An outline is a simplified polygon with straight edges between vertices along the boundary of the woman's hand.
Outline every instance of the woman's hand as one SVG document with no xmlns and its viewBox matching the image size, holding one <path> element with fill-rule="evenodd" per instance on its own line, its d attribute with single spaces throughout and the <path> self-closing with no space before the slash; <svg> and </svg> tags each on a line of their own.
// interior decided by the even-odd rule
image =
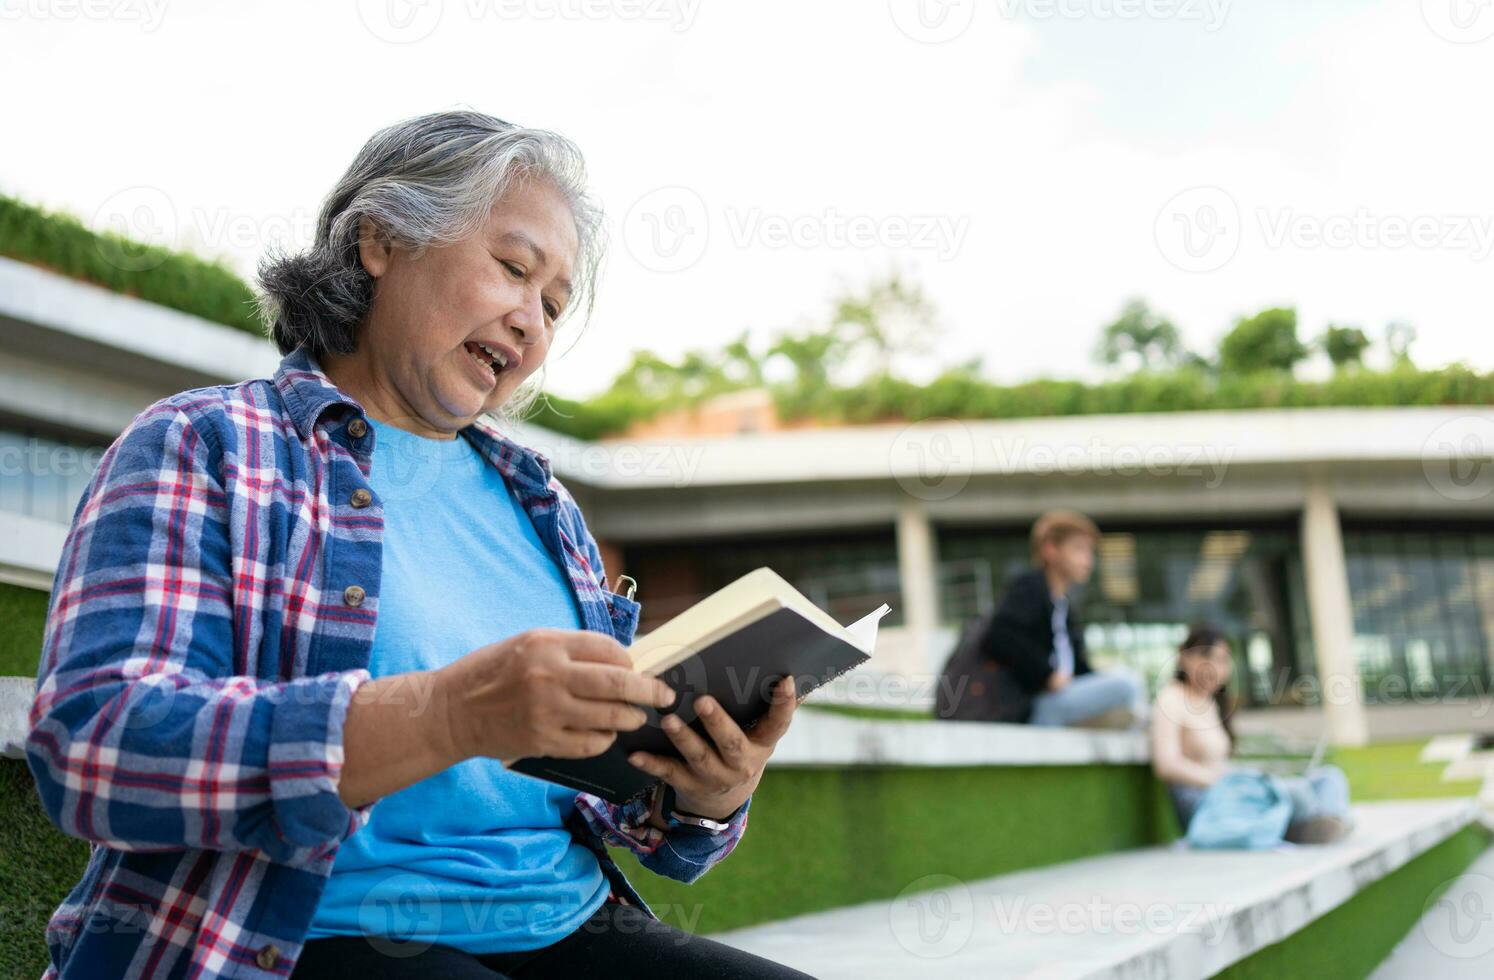
<svg viewBox="0 0 1494 980">
<path fill-rule="evenodd" d="M 709 743 L 674 714 L 666 715 L 661 725 L 685 760 L 640 752 L 629 755 L 630 764 L 667 782 L 675 791 L 678 810 L 722 821 L 736 811 L 757 788 L 766 762 L 789 727 L 797 702 L 794 680 L 790 675 L 776 685 L 770 711 L 748 734 L 708 695 L 695 700 L 695 710 L 713 740 Z"/>
<path fill-rule="evenodd" d="M 609 748 L 619 732 L 636 730 L 646 722 L 647 715 L 639 706 L 665 707 L 674 702 L 675 694 L 664 682 L 636 673 L 626 649 L 613 638 L 594 631 L 535 629 L 474 651 L 436 672 L 436 709 L 445 713 L 453 752 L 460 758 L 483 756 L 509 760 L 532 756 L 585 759 Z"/>
</svg>

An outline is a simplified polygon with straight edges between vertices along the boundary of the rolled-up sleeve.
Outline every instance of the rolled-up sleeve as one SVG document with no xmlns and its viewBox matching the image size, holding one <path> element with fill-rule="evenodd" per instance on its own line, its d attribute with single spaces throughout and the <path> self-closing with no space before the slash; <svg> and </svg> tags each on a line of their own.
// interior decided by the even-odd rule
<svg viewBox="0 0 1494 980">
<path fill-rule="evenodd" d="M 675 830 L 667 833 L 647 823 L 651 798 L 647 795 L 621 806 L 585 793 L 578 795 L 576 805 L 592 831 L 608 845 L 625 848 L 636 854 L 643 866 L 660 875 L 688 883 L 694 881 L 729 854 L 739 843 L 746 829 L 750 798 L 731 817 L 725 830 L 715 833 L 705 833 L 694 830 Z"/>
<path fill-rule="evenodd" d="M 234 605 L 235 568 L 228 527 L 232 504 L 222 478 L 221 452 L 170 400 L 144 412 L 106 453 L 78 508 L 65 543 L 52 593 L 26 750 L 43 806 L 53 822 L 69 834 L 120 850 L 258 850 L 274 861 L 293 861 L 331 845 L 367 822 L 368 808 L 349 809 L 336 794 L 342 763 L 342 725 L 355 691 L 369 676 L 362 669 L 280 681 L 243 675 L 236 640 L 255 611 Z"/>
</svg>

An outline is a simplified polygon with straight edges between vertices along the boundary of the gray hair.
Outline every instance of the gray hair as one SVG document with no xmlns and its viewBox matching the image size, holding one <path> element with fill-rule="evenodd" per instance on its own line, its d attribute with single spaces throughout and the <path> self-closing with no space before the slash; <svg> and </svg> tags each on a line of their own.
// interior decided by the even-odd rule
<svg viewBox="0 0 1494 980">
<path fill-rule="evenodd" d="M 550 131 L 526 128 L 472 110 L 437 112 L 403 121 L 379 131 L 367 142 L 322 204 L 313 247 L 299 255 L 271 255 L 259 265 L 260 306 L 282 355 L 304 346 L 315 356 L 353 353 L 359 328 L 373 301 L 373 280 L 361 263 L 358 246 L 360 220 L 367 217 L 396 243 L 418 253 L 428 247 L 459 242 L 478 232 L 494 204 L 517 180 L 547 179 L 567 202 L 573 215 L 579 244 L 573 276 L 574 293 L 561 320 L 569 319 L 578 308 L 591 313 L 598 269 L 605 246 L 601 211 L 587 192 L 585 166 L 580 150 L 568 139 Z M 527 404 L 538 390 L 512 401 Z"/>
</svg>

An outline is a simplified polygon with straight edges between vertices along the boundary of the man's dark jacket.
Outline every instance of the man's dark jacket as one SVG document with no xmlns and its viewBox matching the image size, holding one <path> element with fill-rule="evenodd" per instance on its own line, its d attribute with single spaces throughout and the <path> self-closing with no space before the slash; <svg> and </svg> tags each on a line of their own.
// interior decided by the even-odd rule
<svg viewBox="0 0 1494 980">
<path fill-rule="evenodd" d="M 1055 645 L 1052 624 L 1054 605 L 1043 569 L 1033 569 L 1012 579 L 995 611 L 970 624 L 945 667 L 937 696 L 936 712 L 941 719 L 1025 722 L 1030 718 L 1033 696 L 1043 691 L 1053 670 L 1049 661 Z M 1074 655 L 1074 677 L 1090 672 L 1081 626 L 1071 601 L 1066 623 Z"/>
</svg>

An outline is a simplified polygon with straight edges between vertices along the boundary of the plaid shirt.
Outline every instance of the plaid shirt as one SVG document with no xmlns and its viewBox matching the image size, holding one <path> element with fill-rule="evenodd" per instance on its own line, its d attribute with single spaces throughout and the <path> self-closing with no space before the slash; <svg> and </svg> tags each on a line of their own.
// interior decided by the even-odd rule
<svg viewBox="0 0 1494 980">
<path fill-rule="evenodd" d="M 371 807 L 349 808 L 337 796 L 344 718 L 354 692 L 365 679 L 377 620 L 383 520 L 367 480 L 374 436 L 361 407 L 332 384 L 308 355 L 298 351 L 284 359 L 273 379 L 184 392 L 147 408 L 110 447 L 77 508 L 52 591 L 27 750 L 43 806 L 61 830 L 95 844 L 84 877 L 54 914 L 45 933 L 53 964 L 46 977 L 285 977 L 292 970 L 341 841 L 366 823 Z M 639 606 L 607 590 L 599 552 L 572 498 L 552 475 L 545 457 L 505 439 L 485 420 L 462 432 L 517 491 L 537 530 L 570 577 L 586 627 L 631 643 Z M 745 805 L 721 835 L 649 829 L 643 800 L 623 809 L 581 793 L 571 825 L 574 836 L 597 854 L 616 894 L 642 906 L 603 846 L 628 847 L 654 872 L 690 882 L 733 849 L 746 825 Z"/>
</svg>

